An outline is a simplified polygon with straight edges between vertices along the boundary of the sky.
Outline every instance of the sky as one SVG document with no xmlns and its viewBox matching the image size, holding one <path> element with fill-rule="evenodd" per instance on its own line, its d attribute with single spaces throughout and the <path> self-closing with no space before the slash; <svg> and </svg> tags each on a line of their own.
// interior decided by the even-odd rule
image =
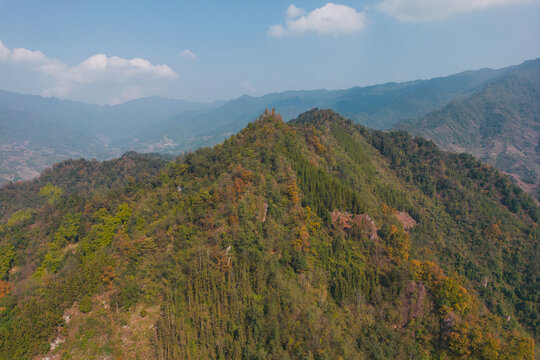
<svg viewBox="0 0 540 360">
<path fill-rule="evenodd" d="M 380 83 L 432 78 L 485 67 L 498 68 L 540 57 L 540 0 L 426 0 L 312 1 L 221 1 L 148 1 L 0 0 L 0 89 L 9 91 L 103 104 L 115 104 L 146 96 L 156 95 L 193 101 L 229 100 L 245 94 L 253 96 L 294 89 L 341 89 Z"/>
</svg>

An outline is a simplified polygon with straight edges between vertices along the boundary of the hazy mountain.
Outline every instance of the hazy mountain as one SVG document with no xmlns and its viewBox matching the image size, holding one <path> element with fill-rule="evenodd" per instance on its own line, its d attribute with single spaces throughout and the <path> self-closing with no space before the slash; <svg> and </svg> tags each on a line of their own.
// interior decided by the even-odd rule
<svg viewBox="0 0 540 360">
<path fill-rule="evenodd" d="M 134 136 L 179 113 L 186 111 L 202 111 L 221 104 L 220 102 L 210 104 L 189 102 L 156 97 L 140 99 L 113 106 L 102 106 L 30 95 L 22 95 L 0 90 L 0 182 L 23 180 L 36 176 L 40 171 L 56 162 L 70 158 L 88 158 L 107 159 L 118 156 L 129 149 L 123 144 L 132 140 Z"/>
<path fill-rule="evenodd" d="M 453 102 L 439 110 L 432 112 L 418 120 L 398 125 L 398 128 L 406 130 L 414 134 L 431 139 L 442 147 L 453 151 L 470 153 L 487 163 L 492 164 L 516 177 L 521 187 L 532 193 L 536 192 L 540 181 L 540 59 L 527 62 L 502 76 L 497 77 L 468 97 Z"/>
<path fill-rule="evenodd" d="M 499 70 L 485 69 L 474 71 L 469 71 L 446 77 L 400 83 L 392 83 L 334 91 L 324 90 L 300 91 L 290 91 L 269 94 L 261 97 L 244 96 L 226 103 L 222 106 L 200 114 L 186 113 L 176 116 L 138 137 L 136 142 L 129 143 L 128 147 L 141 151 L 157 151 L 169 153 L 176 153 L 218 143 L 243 127 L 266 108 L 276 108 L 286 120 L 293 119 L 301 113 L 315 107 L 323 107 L 332 108 L 349 117 L 358 123 L 376 129 L 386 129 L 403 120 L 416 118 L 444 105 L 454 99 L 467 95 L 489 80 L 512 69 L 511 67 Z"/>
<path fill-rule="evenodd" d="M 206 110 L 221 104 L 223 102 L 207 103 L 188 102 L 183 100 L 169 99 L 155 96 L 130 101 L 115 106 L 103 105 L 103 106 L 53 98 L 45 98 L 34 95 L 21 95 L 0 90 L 0 106 L 12 110 L 22 111 L 41 121 L 45 121 L 70 127 L 75 130 L 90 132 L 116 140 L 128 138 L 134 134 L 143 131 L 147 128 L 180 113 L 185 111 Z"/>
<path fill-rule="evenodd" d="M 99 139 L 92 134 L 88 135 L 85 133 L 55 122 L 41 119 L 23 111 L 7 109 L 0 105 L 0 182 L 14 181 L 36 177 L 42 169 L 58 161 L 71 158 L 94 157 L 100 154 L 102 158 L 110 154 L 102 152 Z"/>
<path fill-rule="evenodd" d="M 433 143 L 401 132 L 388 133 L 367 129 L 326 110 L 316 110 L 285 124 L 278 114 L 268 112 L 218 147 L 197 150 L 168 163 L 158 156 L 130 154 L 105 162 L 79 160 L 60 163 L 36 180 L 0 187 L 0 359 L 64 358 L 179 359 L 365 359 L 369 358 L 532 359 L 539 332 L 538 209 L 532 199 L 512 184 L 509 178 L 466 154 L 459 155 L 440 151 Z"/>
<path fill-rule="evenodd" d="M 377 129 L 386 129 L 404 120 L 417 118 L 443 106 L 453 100 L 467 96 L 488 82 L 516 68 L 510 67 L 500 70 L 482 69 L 434 79 L 351 88 L 346 90 L 335 90 L 289 91 L 257 97 L 244 96 L 227 102 L 196 103 L 157 97 L 144 98 L 113 106 L 101 106 L 29 95 L 22 95 L 0 91 L 0 115 L 4 131 L 0 148 L 0 182 L 28 179 L 55 162 L 72 157 L 107 159 L 117 156 L 129 150 L 175 154 L 218 143 L 241 129 L 267 108 L 275 108 L 288 120 L 309 109 L 316 107 L 333 108 L 360 124 Z M 12 123 L 19 123 L 11 134 Z"/>
</svg>

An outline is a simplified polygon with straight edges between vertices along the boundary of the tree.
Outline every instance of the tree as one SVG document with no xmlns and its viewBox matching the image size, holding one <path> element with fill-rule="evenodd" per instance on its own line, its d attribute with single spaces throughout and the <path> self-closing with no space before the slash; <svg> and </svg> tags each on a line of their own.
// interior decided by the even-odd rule
<svg viewBox="0 0 540 360">
<path fill-rule="evenodd" d="M 10 242 L 1 246 L 0 247 L 0 279 L 5 279 L 8 277 L 9 271 L 13 262 L 15 258 L 15 254 L 14 247 Z"/>
<path fill-rule="evenodd" d="M 63 193 L 63 191 L 60 187 L 52 185 L 51 183 L 47 183 L 46 185 L 42 187 L 39 191 L 39 195 L 46 198 L 48 205 L 52 205 L 58 201 Z"/>
</svg>

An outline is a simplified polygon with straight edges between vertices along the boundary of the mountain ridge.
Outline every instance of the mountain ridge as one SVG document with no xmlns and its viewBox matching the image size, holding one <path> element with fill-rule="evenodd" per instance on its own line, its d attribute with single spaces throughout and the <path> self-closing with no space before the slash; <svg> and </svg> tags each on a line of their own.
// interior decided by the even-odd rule
<svg viewBox="0 0 540 360">
<path fill-rule="evenodd" d="M 310 110 L 287 124 L 271 110 L 219 145 L 191 152 L 171 161 L 131 153 L 111 162 L 66 161 L 39 179 L 0 188 L 0 218 L 0 286 L 0 331 L 1 359 L 66 355 L 81 358 L 114 356 L 127 359 L 228 358 L 386 358 L 431 357 L 493 359 L 533 359 L 538 333 L 538 206 L 506 176 L 466 154 L 443 152 L 432 142 L 400 132 L 382 132 L 359 126 L 329 110 Z"/>
</svg>

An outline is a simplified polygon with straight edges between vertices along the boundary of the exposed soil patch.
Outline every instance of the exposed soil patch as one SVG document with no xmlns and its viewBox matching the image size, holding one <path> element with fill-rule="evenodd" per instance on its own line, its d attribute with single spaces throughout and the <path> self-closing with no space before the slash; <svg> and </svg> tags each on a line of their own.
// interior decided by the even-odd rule
<svg viewBox="0 0 540 360">
<path fill-rule="evenodd" d="M 395 214 L 397 218 L 402 224 L 404 229 L 408 230 L 416 226 L 417 222 L 406 212 L 398 212 Z"/>
</svg>

